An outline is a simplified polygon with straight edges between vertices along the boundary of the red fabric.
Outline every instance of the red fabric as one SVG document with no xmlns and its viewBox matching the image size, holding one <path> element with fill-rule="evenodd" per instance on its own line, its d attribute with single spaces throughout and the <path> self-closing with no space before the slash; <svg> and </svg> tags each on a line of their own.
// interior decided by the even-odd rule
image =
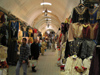
<svg viewBox="0 0 100 75">
<path fill-rule="evenodd" d="M 57 50 L 60 51 L 60 49 Z"/>
<path fill-rule="evenodd" d="M 72 19 L 71 18 L 70 23 L 72 23 Z"/>
<path fill-rule="evenodd" d="M 34 33 L 37 33 L 37 29 L 34 29 Z"/>
<path fill-rule="evenodd" d="M 86 68 L 82 66 L 83 70 L 84 70 L 88 69 Z"/>
<path fill-rule="evenodd" d="M 60 58 L 57 60 L 60 61 Z"/>
<path fill-rule="evenodd" d="M 60 70 L 64 70 L 65 65 L 61 65 L 60 68 Z"/>
<path fill-rule="evenodd" d="M 76 71 L 78 68 L 78 66 L 75 66 Z"/>
<path fill-rule="evenodd" d="M 87 27 L 83 27 L 83 38 L 86 39 L 90 39 L 90 30 L 89 26 Z"/>
<path fill-rule="evenodd" d="M 59 39 L 59 44 L 61 41 L 62 33 L 61 32 Z"/>
<path fill-rule="evenodd" d="M 99 25 L 97 25 L 94 30 L 94 39 L 96 39 L 98 30 Z"/>
</svg>

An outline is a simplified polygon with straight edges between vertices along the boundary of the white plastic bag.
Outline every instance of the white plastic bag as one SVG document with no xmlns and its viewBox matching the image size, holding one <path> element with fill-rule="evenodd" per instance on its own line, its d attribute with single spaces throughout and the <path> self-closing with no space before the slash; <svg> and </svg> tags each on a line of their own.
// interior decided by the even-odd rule
<svg viewBox="0 0 100 75">
<path fill-rule="evenodd" d="M 29 60 L 30 67 L 33 67 L 37 65 L 37 60 Z"/>
</svg>

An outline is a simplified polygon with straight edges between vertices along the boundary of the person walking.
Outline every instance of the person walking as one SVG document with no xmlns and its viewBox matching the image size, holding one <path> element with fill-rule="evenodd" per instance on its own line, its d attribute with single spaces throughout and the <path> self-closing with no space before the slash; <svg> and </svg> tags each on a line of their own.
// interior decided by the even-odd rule
<svg viewBox="0 0 100 75">
<path fill-rule="evenodd" d="M 17 61 L 16 71 L 16 75 L 20 75 L 19 72 L 20 74 L 20 69 L 21 65 L 23 69 L 23 75 L 27 75 L 27 71 L 28 59 L 30 52 L 29 54 L 30 51 L 28 50 L 30 50 L 28 45 L 26 44 L 27 40 L 28 39 L 24 38 L 22 40 L 22 44 L 20 48 L 20 55 L 18 63 Z"/>
<path fill-rule="evenodd" d="M 44 39 L 43 38 L 42 42 L 41 46 L 42 44 L 41 51 L 42 55 L 44 55 L 44 52 L 46 48 L 46 43 Z"/>
<path fill-rule="evenodd" d="M 37 39 L 35 38 L 33 43 L 31 45 L 31 59 L 36 61 L 34 65 L 33 63 L 32 70 L 34 72 L 36 72 L 36 69 L 35 68 L 37 64 L 37 62 L 39 55 L 39 45 Z"/>
</svg>

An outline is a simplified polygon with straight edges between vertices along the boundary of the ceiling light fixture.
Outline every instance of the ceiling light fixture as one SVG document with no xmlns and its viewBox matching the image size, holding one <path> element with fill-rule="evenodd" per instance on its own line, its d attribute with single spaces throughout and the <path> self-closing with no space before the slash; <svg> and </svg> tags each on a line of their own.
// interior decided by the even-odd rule
<svg viewBox="0 0 100 75">
<path fill-rule="evenodd" d="M 45 20 L 48 21 L 53 19 L 46 18 Z"/>
<path fill-rule="evenodd" d="M 53 4 L 46 2 L 44 2 L 39 5 L 51 5 Z"/>
<path fill-rule="evenodd" d="M 48 10 L 47 11 L 48 13 L 52 13 L 52 11 Z M 44 10 L 43 13 L 45 12 Z"/>
</svg>

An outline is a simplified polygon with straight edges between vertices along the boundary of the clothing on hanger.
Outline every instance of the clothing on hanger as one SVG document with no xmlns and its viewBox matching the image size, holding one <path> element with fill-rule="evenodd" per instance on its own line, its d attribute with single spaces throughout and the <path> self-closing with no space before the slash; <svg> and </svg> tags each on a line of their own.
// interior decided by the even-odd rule
<svg viewBox="0 0 100 75">
<path fill-rule="evenodd" d="M 65 75 L 81 75 L 81 73 L 77 72 L 75 68 L 75 66 L 79 66 L 77 67 L 81 68 L 82 62 L 82 60 L 81 59 L 77 57 L 76 59 L 73 59 L 73 56 L 71 56 L 67 58 L 67 61 L 65 67 Z"/>
</svg>

